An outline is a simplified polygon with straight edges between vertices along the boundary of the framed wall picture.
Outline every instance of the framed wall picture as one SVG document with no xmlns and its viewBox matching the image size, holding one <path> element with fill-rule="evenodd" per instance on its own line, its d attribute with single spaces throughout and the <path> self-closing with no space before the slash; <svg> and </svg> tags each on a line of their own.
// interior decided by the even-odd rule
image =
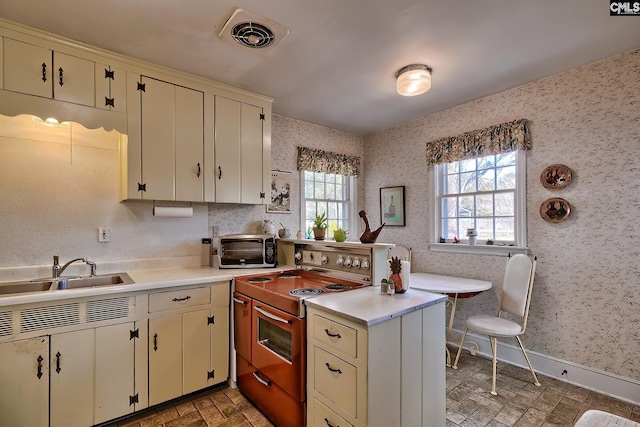
<svg viewBox="0 0 640 427">
<path fill-rule="evenodd" d="M 380 188 L 380 203 L 381 223 L 384 223 L 388 226 L 405 226 L 405 200 L 404 196 L 405 190 L 405 186 L 398 186 L 394 187 L 390 187 Z"/>
<path fill-rule="evenodd" d="M 270 201 L 266 208 L 266 212 L 275 213 L 291 213 L 290 187 L 291 185 L 291 173 L 275 170 L 271 170 L 271 178 Z"/>
</svg>

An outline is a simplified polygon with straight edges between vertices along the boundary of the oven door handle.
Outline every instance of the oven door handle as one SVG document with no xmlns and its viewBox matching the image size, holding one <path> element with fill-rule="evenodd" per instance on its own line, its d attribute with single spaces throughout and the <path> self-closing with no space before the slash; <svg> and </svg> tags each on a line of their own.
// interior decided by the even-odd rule
<svg viewBox="0 0 640 427">
<path fill-rule="evenodd" d="M 270 387 L 271 385 L 271 381 L 268 381 L 263 379 L 258 375 L 258 371 L 253 371 L 252 373 L 253 375 L 256 379 L 258 381 L 265 386 Z"/>
<path fill-rule="evenodd" d="M 235 297 L 233 297 L 233 301 L 239 304 L 246 305 L 247 303 L 247 301 L 244 301 L 239 299 Z"/>
<path fill-rule="evenodd" d="M 287 324 L 291 324 L 291 321 L 272 314 L 264 310 L 257 306 L 256 305 L 255 310 L 267 317 L 273 320 L 283 323 Z"/>
</svg>

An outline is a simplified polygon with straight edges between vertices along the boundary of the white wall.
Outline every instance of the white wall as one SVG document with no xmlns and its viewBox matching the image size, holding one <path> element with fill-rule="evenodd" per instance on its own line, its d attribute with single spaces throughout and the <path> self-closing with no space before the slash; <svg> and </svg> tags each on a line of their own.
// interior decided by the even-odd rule
<svg viewBox="0 0 640 427">
<path fill-rule="evenodd" d="M 0 281 L 19 278 L 11 267 L 40 266 L 39 274 L 49 274 L 53 254 L 60 255 L 61 263 L 76 257 L 87 257 L 98 263 L 98 273 L 117 269 L 120 263 L 111 261 L 142 260 L 126 267 L 152 265 L 147 262 L 154 258 L 161 265 L 168 265 L 167 257 L 179 264 L 199 263 L 200 238 L 208 236 L 207 205 L 194 206 L 194 218 L 185 219 L 152 217 L 152 203 L 133 202 L 119 203 L 119 159 L 118 148 L 120 135 L 116 132 L 106 132 L 102 129 L 88 130 L 76 123 L 63 128 L 52 128 L 32 122 L 31 116 L 22 115 L 17 117 L 0 117 Z M 112 231 L 110 243 L 97 243 L 97 226 L 109 226 Z M 77 270 L 84 275 L 86 267 L 80 265 Z"/>
<path fill-rule="evenodd" d="M 488 279 L 501 285 L 505 262 L 504 257 L 438 253 L 430 252 L 426 243 L 434 239 L 429 212 L 429 180 L 425 157 L 425 142 L 521 118 L 528 118 L 533 148 L 527 155 L 527 221 L 530 252 L 539 259 L 528 329 L 523 339 L 527 348 L 539 353 L 638 381 L 640 377 L 640 221 L 640 50 L 616 56 L 412 121 L 365 138 L 366 209 L 374 217 L 379 216 L 379 187 L 406 185 L 407 227 L 384 228 L 378 240 L 403 244 L 413 248 L 413 270 Z M 555 163 L 567 164 L 574 172 L 573 182 L 567 188 L 554 192 L 541 187 L 540 175 L 544 168 Z M 495 313 L 497 285 L 493 291 L 459 302 L 456 327 L 463 328 L 463 319 L 471 313 Z M 539 215 L 540 204 L 549 197 L 563 197 L 571 203 L 572 213 L 567 221 L 555 224 L 545 222 Z"/>
</svg>

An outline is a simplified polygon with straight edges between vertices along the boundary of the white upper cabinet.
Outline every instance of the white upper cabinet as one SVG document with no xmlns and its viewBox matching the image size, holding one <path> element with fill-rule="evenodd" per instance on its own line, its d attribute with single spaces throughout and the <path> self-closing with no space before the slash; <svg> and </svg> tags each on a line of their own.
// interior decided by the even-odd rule
<svg viewBox="0 0 640 427">
<path fill-rule="evenodd" d="M 95 106 L 95 77 L 94 62 L 89 60 L 59 52 L 55 52 L 50 49 L 11 39 L 4 38 L 4 89 L 11 91 L 89 106 Z"/>
<path fill-rule="evenodd" d="M 109 65 L 101 63 L 95 63 L 95 83 L 96 87 L 95 94 L 95 107 L 102 109 L 112 111 L 124 112 L 126 108 L 126 74 L 125 70 Z"/>
<path fill-rule="evenodd" d="M 260 204 L 266 203 L 265 199 L 267 181 L 264 180 L 265 171 L 269 172 L 270 166 L 270 150 L 265 145 L 264 130 L 265 114 L 262 107 L 215 95 L 215 168 L 216 202 L 227 203 Z"/>
</svg>

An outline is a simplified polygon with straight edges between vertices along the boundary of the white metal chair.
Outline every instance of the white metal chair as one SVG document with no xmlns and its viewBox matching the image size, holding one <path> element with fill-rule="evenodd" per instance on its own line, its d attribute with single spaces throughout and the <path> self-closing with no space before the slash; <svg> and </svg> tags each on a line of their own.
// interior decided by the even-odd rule
<svg viewBox="0 0 640 427">
<path fill-rule="evenodd" d="M 391 257 L 397 257 L 401 260 L 407 261 L 411 262 L 411 249 L 401 245 L 396 245 L 394 248 L 390 249 L 389 254 L 389 259 L 391 259 Z"/>
<path fill-rule="evenodd" d="M 541 386 L 530 362 L 519 336 L 523 334 L 526 329 L 536 267 L 537 257 L 532 260 L 526 255 L 522 254 L 517 254 L 508 258 L 497 316 L 483 315 L 476 315 L 468 317 L 466 321 L 466 327 L 461 340 L 453 366 L 456 369 L 467 332 L 470 331 L 489 336 L 493 356 L 492 395 L 497 395 L 496 389 L 497 337 L 515 337 L 520 347 L 531 372 L 536 386 Z M 520 323 L 501 317 L 504 313 L 508 313 L 520 319 Z"/>
</svg>

